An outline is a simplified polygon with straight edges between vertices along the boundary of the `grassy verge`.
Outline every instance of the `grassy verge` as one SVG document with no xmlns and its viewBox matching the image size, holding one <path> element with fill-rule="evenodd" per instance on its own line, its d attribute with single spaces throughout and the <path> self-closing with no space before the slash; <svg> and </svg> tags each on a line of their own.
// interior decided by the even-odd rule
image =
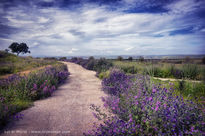
<svg viewBox="0 0 205 136">
<path fill-rule="evenodd" d="M 0 66 L 1 64 L 0 71 L 0 76 L 2 75 L 11 74 L 15 74 L 19 72 L 27 70 L 31 70 L 31 69 L 44 66 L 49 65 L 57 64 L 57 61 L 50 59 L 51 60 L 45 59 L 40 58 L 38 59 L 30 57 L 19 57 L 13 54 L 2 51 L 0 51 Z"/>
<path fill-rule="evenodd" d="M 118 61 L 114 60 L 112 62 L 114 66 L 119 68 L 121 69 L 126 73 L 137 74 L 147 74 L 151 76 L 165 78 L 187 79 L 198 80 L 204 80 L 205 78 L 205 65 L 199 64 L 179 64 L 161 63 L 155 64 L 148 62 L 140 62 L 122 61 Z"/>
<path fill-rule="evenodd" d="M 175 81 L 162 81 L 157 79 L 151 78 L 151 80 L 152 80 L 154 84 L 163 84 L 165 87 L 170 88 L 170 84 L 172 84 L 172 87 L 174 87 L 175 92 L 177 95 L 181 95 L 186 99 L 190 99 L 198 102 L 202 102 L 205 101 L 205 86 L 204 82 L 192 82 L 183 80 Z"/>
</svg>

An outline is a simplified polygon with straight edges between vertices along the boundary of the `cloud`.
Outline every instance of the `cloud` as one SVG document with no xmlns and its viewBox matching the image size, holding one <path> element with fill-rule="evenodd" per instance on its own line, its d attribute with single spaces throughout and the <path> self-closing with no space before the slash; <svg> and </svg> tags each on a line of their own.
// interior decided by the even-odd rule
<svg viewBox="0 0 205 136">
<path fill-rule="evenodd" d="M 70 48 L 72 49 L 68 51 L 68 54 L 72 54 L 77 51 L 79 50 L 75 48 Z"/>
<path fill-rule="evenodd" d="M 204 3 L 203 1 L 198 1 L 198 2 L 195 0 L 179 0 L 181 1 L 176 1 L 168 5 L 167 6 L 168 9 L 170 9 L 170 11 L 176 14 L 186 14 L 192 12 L 196 10 L 198 10 L 198 8 L 201 8 Z"/>
<path fill-rule="evenodd" d="M 129 47 L 125 49 L 125 51 L 129 51 L 135 47 Z"/>
<path fill-rule="evenodd" d="M 26 42 L 30 47 L 32 55 L 37 56 L 43 54 L 46 56 L 51 56 L 55 53 L 55 56 L 78 55 L 122 55 L 165 54 L 178 54 L 185 53 L 196 54 L 203 53 L 205 35 L 204 31 L 205 27 L 204 22 L 204 18 L 197 16 L 205 9 L 201 5 L 205 2 L 199 1 L 197 2 L 193 0 L 188 1 L 184 0 L 163 2 L 163 0 L 158 1 L 154 0 L 139 0 L 135 1 L 131 0 L 110 1 L 110 2 L 103 1 L 99 2 L 87 0 L 85 1 L 66 1 L 68 2 L 51 0 L 37 1 L 31 1 L 23 3 L 17 0 L 13 4 L 9 1 L 0 4 L 1 9 L 0 26 L 1 33 L 0 36 L 0 49 L 5 49 L 12 41 L 21 42 Z"/>
</svg>

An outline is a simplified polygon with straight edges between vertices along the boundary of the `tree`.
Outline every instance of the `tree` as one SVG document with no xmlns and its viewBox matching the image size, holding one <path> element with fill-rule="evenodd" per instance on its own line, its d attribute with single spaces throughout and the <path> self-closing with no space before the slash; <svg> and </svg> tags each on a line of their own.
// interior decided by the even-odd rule
<svg viewBox="0 0 205 136">
<path fill-rule="evenodd" d="M 144 61 L 144 57 L 142 56 L 140 56 L 139 59 L 140 62 L 143 62 Z"/>
<path fill-rule="evenodd" d="M 68 59 L 66 57 L 62 57 L 58 59 L 61 61 L 64 61 Z"/>
<path fill-rule="evenodd" d="M 7 48 L 10 48 L 12 52 L 13 53 L 17 53 L 17 57 L 20 53 L 26 54 L 24 53 L 30 53 L 29 49 L 28 51 L 29 48 L 26 43 L 20 43 L 20 44 L 16 42 L 14 42 Z"/>
<path fill-rule="evenodd" d="M 202 58 L 202 63 L 205 64 L 205 57 Z"/>
<path fill-rule="evenodd" d="M 118 56 L 117 60 L 122 61 L 123 59 L 123 57 L 119 56 Z"/>
<path fill-rule="evenodd" d="M 87 59 L 89 60 L 93 60 L 96 59 L 92 56 L 91 56 Z"/>
<path fill-rule="evenodd" d="M 191 58 L 188 56 L 186 56 L 185 59 L 185 63 L 190 63 L 191 62 Z"/>
<path fill-rule="evenodd" d="M 132 57 L 128 57 L 128 60 L 131 61 L 134 59 Z"/>
<path fill-rule="evenodd" d="M 9 50 L 10 49 L 5 49 L 5 53 L 6 51 L 8 54 Z"/>
</svg>

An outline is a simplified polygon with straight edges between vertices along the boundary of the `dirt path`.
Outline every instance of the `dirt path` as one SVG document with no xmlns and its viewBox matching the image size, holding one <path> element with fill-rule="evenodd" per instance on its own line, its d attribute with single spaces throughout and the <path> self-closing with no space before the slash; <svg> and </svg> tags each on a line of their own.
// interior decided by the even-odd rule
<svg viewBox="0 0 205 136">
<path fill-rule="evenodd" d="M 157 79 L 163 81 L 182 81 L 182 79 L 178 79 L 168 78 L 162 78 L 154 77 L 152 78 Z M 185 81 L 190 82 L 199 83 L 203 81 L 191 80 L 183 80 Z"/>
<path fill-rule="evenodd" d="M 16 134 L 7 134 L 3 133 L 2 135 L 20 135 L 18 136 L 27 135 L 41 135 L 39 136 L 52 135 L 81 136 L 85 132 L 91 128 L 94 122 L 98 120 L 93 117 L 92 112 L 89 108 L 90 104 L 100 105 L 102 106 L 103 104 L 100 97 L 105 95 L 101 90 L 101 81 L 95 76 L 95 72 L 87 70 L 78 65 L 71 63 L 65 63 L 68 65 L 69 71 L 71 74 L 69 78 L 64 85 L 60 86 L 57 91 L 53 93 L 53 96 L 46 99 L 34 102 L 34 106 L 22 112 L 24 116 L 23 120 L 11 122 L 6 129 L 10 131 L 3 131 L 6 132 L 10 132 L 15 131 L 20 133 L 20 134 L 14 133 Z M 38 132 L 40 130 L 40 134 L 33 134 Z M 28 134 L 21 134 L 26 132 Z"/>
<path fill-rule="evenodd" d="M 47 66 L 43 66 L 31 69 L 32 70 L 27 70 L 16 73 L 17 74 L 21 76 L 27 75 L 31 72 L 38 70 L 43 69 L 46 67 L 51 67 L 51 65 L 45 65 Z M 0 79 L 8 78 L 10 76 L 15 75 L 13 74 L 8 74 L 4 75 L 2 75 L 1 74 Z"/>
</svg>

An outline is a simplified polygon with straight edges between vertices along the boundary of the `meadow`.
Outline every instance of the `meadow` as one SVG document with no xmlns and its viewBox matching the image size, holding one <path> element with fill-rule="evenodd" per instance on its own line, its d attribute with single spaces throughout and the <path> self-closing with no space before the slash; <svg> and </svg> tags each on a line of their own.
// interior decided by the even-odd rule
<svg viewBox="0 0 205 136">
<path fill-rule="evenodd" d="M 102 83 L 103 91 L 109 95 L 106 97 L 102 98 L 104 105 L 112 114 L 111 116 L 101 111 L 99 106 L 91 105 L 94 116 L 98 119 L 103 120 L 104 123 L 97 127 L 85 134 L 89 136 L 98 135 L 98 136 L 109 135 L 154 135 L 201 135 L 205 134 L 205 116 L 204 105 L 205 97 L 204 70 L 204 65 L 200 63 L 195 64 L 185 63 L 179 64 L 160 62 L 155 63 L 144 61 L 146 62 L 122 60 L 107 60 L 102 58 L 96 61 L 92 56 L 89 59 L 85 60 L 81 58 L 74 58 L 69 61 L 82 65 L 83 67 L 97 72 L 96 76 L 102 79 Z M 174 81 L 162 81 L 153 77 L 172 78 L 177 80 Z M 178 76 L 178 70 L 179 72 L 180 76 Z"/>
<path fill-rule="evenodd" d="M 1 64 L 7 63 L 7 66 L 3 65 L 4 68 L 0 69 L 2 74 L 9 74 L 5 69 L 11 68 L 15 71 L 10 71 L 9 73 L 16 73 L 17 71 L 30 70 L 28 69 L 44 66 L 43 68 L 34 70 L 27 74 L 23 75 L 17 74 L 13 74 L 5 78 L 0 79 L 0 129 L 2 129 L 9 121 L 22 119 L 23 115 L 19 112 L 31 106 L 32 106 L 33 101 L 51 96 L 52 93 L 56 90 L 58 86 L 64 82 L 69 75 L 66 65 L 53 60 L 48 60 L 50 61 L 44 60 L 34 59 L 30 57 L 18 57 L 15 55 L 7 53 L 4 53 L 4 58 L 1 58 Z M 12 68 L 11 65 L 17 66 Z M 13 64 L 8 64 L 11 63 Z"/>
<path fill-rule="evenodd" d="M 132 61 L 128 61 L 124 60 L 126 61 L 113 61 L 113 65 L 123 70 L 124 72 L 134 74 L 140 73 L 141 74 L 146 74 L 154 77 L 167 78 L 186 79 L 199 80 L 203 80 L 205 76 L 205 65 L 203 64 L 191 63 L 183 63 L 179 64 L 163 62 L 154 62 L 150 61 L 146 62 Z"/>
<path fill-rule="evenodd" d="M 5 52 L 6 51 L 0 51 L 0 77 L 7 74 L 15 74 L 22 71 L 34 69 L 40 67 L 46 66 L 48 65 L 57 64 L 57 61 L 56 61 L 52 59 L 34 58 L 30 56 L 28 57 L 19 57 L 13 54 Z"/>
</svg>

